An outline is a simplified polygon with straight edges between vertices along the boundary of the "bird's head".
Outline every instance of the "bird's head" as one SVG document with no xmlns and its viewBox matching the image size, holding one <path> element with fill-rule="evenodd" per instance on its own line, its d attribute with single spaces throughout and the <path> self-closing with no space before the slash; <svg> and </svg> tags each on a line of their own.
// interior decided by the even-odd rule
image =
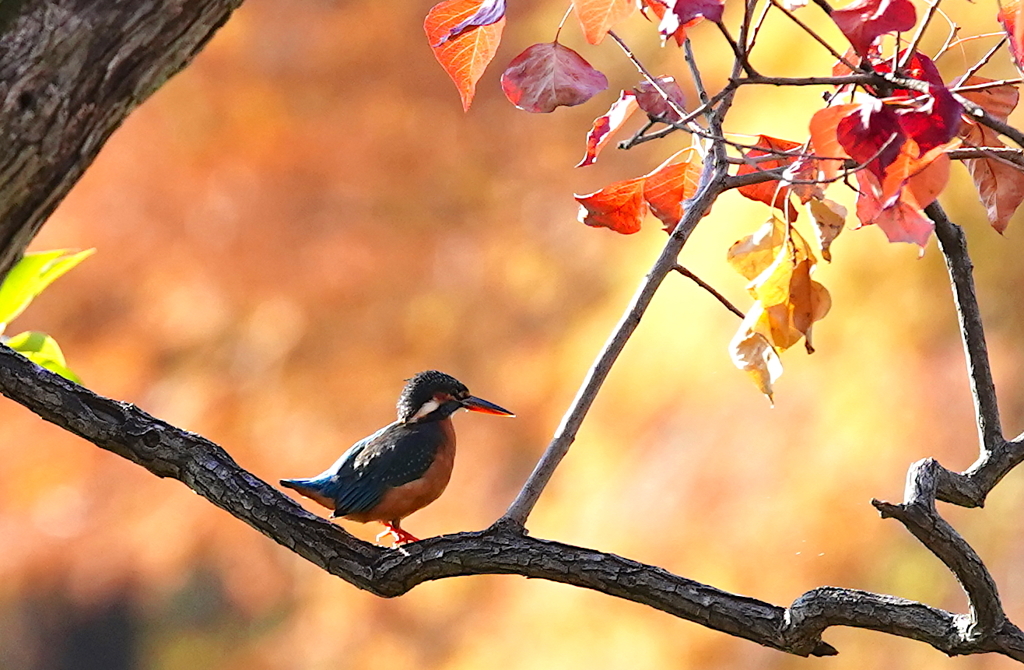
<svg viewBox="0 0 1024 670">
<path fill-rule="evenodd" d="M 504 416 L 514 416 L 513 413 L 491 402 L 472 396 L 466 386 L 450 375 L 432 369 L 417 374 L 408 380 L 397 402 L 398 420 L 404 423 L 419 423 L 443 419 L 448 417 L 456 411 L 463 408 L 473 411 Z"/>
</svg>

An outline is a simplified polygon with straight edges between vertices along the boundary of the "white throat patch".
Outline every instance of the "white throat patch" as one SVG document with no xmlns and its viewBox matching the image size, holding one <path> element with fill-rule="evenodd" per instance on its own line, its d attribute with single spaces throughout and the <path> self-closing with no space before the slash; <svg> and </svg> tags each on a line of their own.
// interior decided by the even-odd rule
<svg viewBox="0 0 1024 670">
<path fill-rule="evenodd" d="M 436 399 L 431 399 L 422 405 L 412 417 L 410 421 L 415 421 L 420 419 L 433 412 L 439 408 L 440 404 Z"/>
</svg>

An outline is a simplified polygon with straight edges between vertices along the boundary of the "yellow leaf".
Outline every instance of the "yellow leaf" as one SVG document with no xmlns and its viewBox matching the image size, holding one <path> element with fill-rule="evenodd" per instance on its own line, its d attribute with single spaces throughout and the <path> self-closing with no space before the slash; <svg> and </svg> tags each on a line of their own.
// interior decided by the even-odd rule
<svg viewBox="0 0 1024 670">
<path fill-rule="evenodd" d="M 773 216 L 754 233 L 743 238 L 732 245 L 728 251 L 727 260 L 731 266 L 748 280 L 754 280 L 766 270 L 774 261 L 785 240 L 786 232 L 786 224 L 780 219 Z"/>
<path fill-rule="evenodd" d="M 756 303 L 748 313 L 729 346 L 730 357 L 736 367 L 748 373 L 760 391 L 773 403 L 773 384 L 783 372 L 781 361 L 775 350 L 764 335 L 754 330 L 754 325 L 761 320 L 763 313 Z"/>
</svg>

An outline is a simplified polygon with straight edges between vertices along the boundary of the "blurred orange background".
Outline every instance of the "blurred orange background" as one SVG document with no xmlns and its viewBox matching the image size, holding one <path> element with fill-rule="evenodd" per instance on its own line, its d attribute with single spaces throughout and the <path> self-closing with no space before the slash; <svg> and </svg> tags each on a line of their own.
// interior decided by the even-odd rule
<svg viewBox="0 0 1024 670">
<path fill-rule="evenodd" d="M 590 124 L 638 76 L 612 42 L 589 48 L 571 23 L 561 39 L 609 75 L 610 89 L 587 105 L 542 116 L 514 110 L 496 84 L 504 64 L 530 44 L 551 39 L 565 6 L 541 1 L 513 3 L 501 48 L 468 115 L 427 47 L 420 25 L 430 3 L 249 0 L 197 59 L 130 117 L 36 240 L 33 249 L 98 247 L 98 253 L 43 294 L 9 333 L 38 328 L 55 336 L 88 387 L 221 443 L 241 465 L 267 481 L 316 474 L 353 442 L 391 420 L 402 380 L 422 369 L 445 369 L 477 394 L 518 412 L 515 420 L 459 415 L 460 454 L 447 494 L 404 524 L 419 537 L 486 527 L 504 511 L 540 455 L 593 359 L 664 241 L 658 221 L 631 238 L 579 225 L 572 195 L 646 172 L 689 141 L 682 134 L 623 153 L 609 148 L 595 167 L 575 171 Z M 619 553 L 728 590 L 786 605 L 808 589 L 827 584 L 880 591 L 963 612 L 966 602 L 954 578 L 895 521 L 880 521 L 869 499 L 900 500 L 907 465 L 928 455 L 961 470 L 977 456 L 972 407 L 945 269 L 934 241 L 920 260 L 911 245 L 891 245 L 874 227 L 842 234 L 816 278 L 831 290 L 834 309 L 814 330 L 817 354 L 787 351 L 774 409 L 729 361 L 726 347 L 739 321 L 688 280 L 671 275 L 617 365 L 568 456 L 529 521 L 531 534 Z M 0 410 L 0 665 L 4 670 L 368 668 L 726 668 L 1003 668 L 1012 662 L 995 656 L 949 659 L 923 644 L 852 629 L 830 629 L 824 637 L 841 650 L 837 658 L 806 662 L 642 607 L 571 587 L 511 577 L 460 578 L 422 585 L 400 599 L 380 600 L 324 573 L 171 481 L 164 481 L 3 401 Z M 990 229 L 962 166 L 941 202 L 968 231 L 1007 432 L 1024 428 L 1021 217 L 1001 237 Z M 994 491 L 984 511 L 941 508 L 992 569 L 1011 619 L 1024 622 L 1024 474 L 1015 471 Z M 732 193 L 699 226 L 680 261 L 746 308 L 744 282 L 723 260 L 729 244 L 760 226 L 768 209 Z M 802 141 L 821 90 L 742 90 L 728 129 Z M 764 74 L 827 74 L 833 59 L 781 16 L 771 16 L 754 57 Z M 652 26 L 637 15 L 619 30 L 651 70 L 689 81 L 680 49 L 660 48 Z M 691 31 L 708 86 L 721 84 L 729 58 L 713 25 Z M 994 42 L 989 38 L 955 49 L 938 63 L 947 79 L 960 74 Z M 962 7 L 963 36 L 996 30 L 994 5 Z M 981 73 L 994 78 L 1017 76 L 1003 52 Z M 946 36 L 938 18 L 925 44 L 931 52 Z M 344 524 L 353 533 L 370 540 L 379 527 Z M 853 205 L 839 185 L 829 195 Z M 835 27 L 816 22 L 839 45 Z"/>
</svg>

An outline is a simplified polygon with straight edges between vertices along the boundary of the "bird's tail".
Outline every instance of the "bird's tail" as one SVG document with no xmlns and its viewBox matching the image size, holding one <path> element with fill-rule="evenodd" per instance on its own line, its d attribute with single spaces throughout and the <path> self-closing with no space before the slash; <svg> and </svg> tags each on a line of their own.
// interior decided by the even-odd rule
<svg viewBox="0 0 1024 670">
<path fill-rule="evenodd" d="M 336 505 L 332 492 L 334 482 L 329 478 L 314 478 L 310 479 L 281 479 L 280 484 L 284 487 L 292 489 L 304 496 L 330 509 L 335 509 Z"/>
</svg>

